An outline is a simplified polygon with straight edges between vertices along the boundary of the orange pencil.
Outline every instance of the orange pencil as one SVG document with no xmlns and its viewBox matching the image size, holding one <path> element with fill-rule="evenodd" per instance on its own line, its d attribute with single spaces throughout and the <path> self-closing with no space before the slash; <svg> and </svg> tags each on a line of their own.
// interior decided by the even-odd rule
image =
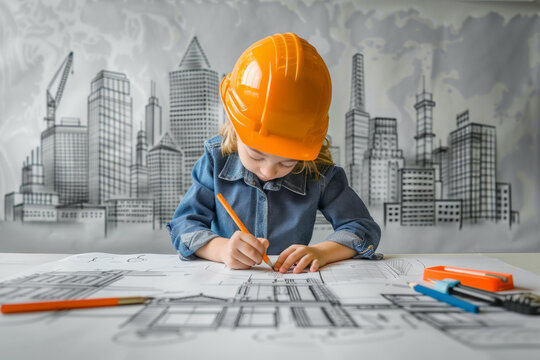
<svg viewBox="0 0 540 360">
<path fill-rule="evenodd" d="M 49 301 L 26 303 L 4 304 L 0 305 L 0 310 L 3 314 L 27 312 L 48 311 L 73 309 L 114 306 L 140 304 L 144 303 L 150 299 L 149 297 L 117 297 L 115 298 L 76 299 L 72 300 Z"/>
<path fill-rule="evenodd" d="M 220 192 L 216 196 L 220 202 L 225 208 L 233 220 L 240 229 L 243 232 L 249 234 L 249 232 L 228 203 Z M 274 271 L 272 263 L 266 254 L 267 253 L 263 253 L 263 259 L 265 263 L 269 265 Z"/>
</svg>

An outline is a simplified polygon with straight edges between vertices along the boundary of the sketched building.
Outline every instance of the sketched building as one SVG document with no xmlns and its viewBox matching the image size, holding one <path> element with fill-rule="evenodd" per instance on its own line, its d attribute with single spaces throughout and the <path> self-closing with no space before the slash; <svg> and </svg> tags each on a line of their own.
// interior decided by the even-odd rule
<svg viewBox="0 0 540 360">
<path fill-rule="evenodd" d="M 425 226 L 431 226 L 435 224 L 435 172 L 433 168 L 405 168 L 399 170 L 399 180 L 400 188 L 402 225 Z"/>
<path fill-rule="evenodd" d="M 444 224 L 457 224 L 461 229 L 462 221 L 462 200 L 435 200 L 435 225 Z"/>
<path fill-rule="evenodd" d="M 148 228 L 154 228 L 153 213 L 153 199 L 149 198 L 123 198 L 114 198 L 106 200 L 105 203 L 107 211 L 107 225 L 109 229 L 114 229 L 121 225 L 130 225 L 134 224 L 147 225 Z"/>
<path fill-rule="evenodd" d="M 416 113 L 416 134 L 415 138 L 416 142 L 416 163 L 418 166 L 425 167 L 432 165 L 433 138 L 436 136 L 433 132 L 433 107 L 435 106 L 435 102 L 433 101 L 432 94 L 425 91 L 425 78 L 423 81 L 423 91 L 419 94 L 416 95 L 416 102 L 414 106 Z"/>
<path fill-rule="evenodd" d="M 358 53 L 353 56 L 352 67 L 350 108 L 345 117 L 346 125 L 345 141 L 346 171 L 350 185 L 359 195 L 364 197 L 362 186 L 362 171 L 364 154 L 368 149 L 369 115 L 365 109 L 364 71 L 363 64 L 363 55 Z M 364 183 L 369 182 L 364 179 Z"/>
<path fill-rule="evenodd" d="M 53 124 L 42 132 L 41 139 L 43 157 L 44 177 L 44 183 L 46 188 L 57 193 L 61 204 L 66 204 L 84 202 L 88 201 L 88 136 L 87 127 L 80 125 L 80 118 L 63 118 L 60 124 Z"/>
<path fill-rule="evenodd" d="M 440 193 L 435 194 L 437 199 L 448 198 L 449 169 L 449 148 L 441 145 L 433 150 L 432 155 L 433 166 L 434 166 L 440 175 L 441 186 Z"/>
<path fill-rule="evenodd" d="M 492 126 L 470 122 L 468 109 L 457 116 L 457 124 L 458 128 L 449 134 L 448 141 L 450 152 L 449 194 L 452 199 L 461 199 L 463 203 L 463 219 L 475 222 L 480 219 L 491 220 L 497 220 L 496 187 L 496 128 Z"/>
<path fill-rule="evenodd" d="M 402 150 L 398 148 L 397 122 L 395 118 L 382 118 L 378 117 L 370 120 L 369 130 L 369 150 L 365 153 L 364 164 L 364 171 L 368 175 L 364 178 L 368 181 L 361 186 L 367 190 L 369 196 L 363 199 L 370 205 L 381 205 L 385 202 L 396 202 L 398 199 L 398 170 L 404 167 L 405 161 Z"/>
<path fill-rule="evenodd" d="M 203 154 L 205 140 L 217 134 L 221 108 L 219 97 L 219 76 L 217 72 L 211 69 L 210 65 L 199 43 L 197 37 L 193 37 L 182 59 L 178 70 L 169 72 L 170 90 L 170 127 L 174 141 L 184 153 L 184 169 L 176 174 L 183 174 L 183 188 L 186 192 L 192 182 L 191 177 L 192 169 L 195 163 Z"/>
<path fill-rule="evenodd" d="M 129 193 L 132 143 L 132 99 L 130 95 L 130 83 L 125 74 L 103 70 L 99 72 L 93 80 L 91 86 L 91 93 L 88 98 L 88 138 L 89 160 L 89 202 L 96 204 L 100 204 L 111 197 Z"/>
<path fill-rule="evenodd" d="M 44 185 L 44 170 L 40 148 L 31 151 L 31 157 L 28 156 L 22 167 L 22 183 L 18 192 L 14 192 L 6 194 L 4 203 L 5 209 L 5 220 L 10 221 L 33 222 L 57 222 L 57 212 L 56 207 L 59 203 L 59 199 L 58 194 L 53 191 L 46 189 Z"/>
<path fill-rule="evenodd" d="M 172 217 L 182 197 L 183 192 L 182 183 L 182 177 L 177 174 L 182 174 L 183 162 L 184 160 L 183 153 L 176 145 L 170 134 L 166 132 L 158 143 L 148 152 L 149 181 L 150 193 L 154 202 L 154 221 L 158 223 L 160 228 L 172 219 Z"/>
<path fill-rule="evenodd" d="M 159 101 L 155 94 L 155 82 L 151 81 L 151 95 L 145 108 L 145 118 L 146 140 L 149 147 L 151 147 L 158 143 L 163 129 L 162 118 L 162 109 L 160 105 L 159 106 Z"/>
<path fill-rule="evenodd" d="M 335 146 L 333 142 L 332 136 L 329 134 L 327 134 L 326 137 L 328 140 L 330 144 L 330 145 L 329 149 L 332 156 L 333 162 L 334 160 L 335 165 L 340 166 L 341 150 L 339 146 Z"/>
<path fill-rule="evenodd" d="M 58 223 L 63 224 L 74 224 L 78 226 L 82 226 L 82 229 L 78 227 L 79 232 L 84 230 L 85 234 L 90 234 L 98 236 L 107 236 L 107 221 L 106 206 L 84 203 L 72 203 L 57 206 L 58 218 Z"/>
<path fill-rule="evenodd" d="M 512 199 L 511 184 L 507 183 L 502 183 L 498 182 L 496 185 L 496 222 L 506 223 L 510 226 L 515 223 L 519 223 L 519 212 L 511 209 L 512 203 Z"/>
<path fill-rule="evenodd" d="M 146 140 L 146 133 L 141 129 L 137 134 L 136 156 L 136 160 L 135 164 L 132 164 L 130 168 L 131 174 L 130 197 L 135 198 L 145 198 L 150 196 L 149 194 L 148 173 L 147 160 L 148 146 Z"/>
<path fill-rule="evenodd" d="M 432 226 L 443 224 L 461 227 L 462 221 L 461 200 L 444 199 L 442 195 L 442 186 L 441 175 L 443 168 L 447 163 L 446 153 L 442 150 L 433 151 L 433 139 L 435 135 L 432 131 L 433 121 L 432 115 L 435 104 L 432 98 L 432 94 L 425 91 L 425 84 L 421 93 L 416 95 L 416 102 L 414 106 L 417 114 L 416 141 L 416 162 L 414 166 L 410 166 L 398 170 L 398 200 L 394 202 L 384 202 L 384 224 L 407 226 Z M 435 159 L 434 154 L 438 155 Z"/>
</svg>

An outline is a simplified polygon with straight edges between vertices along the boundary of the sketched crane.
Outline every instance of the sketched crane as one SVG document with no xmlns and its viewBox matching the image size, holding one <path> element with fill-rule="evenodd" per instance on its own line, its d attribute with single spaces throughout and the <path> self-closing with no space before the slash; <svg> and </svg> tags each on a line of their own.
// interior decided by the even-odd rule
<svg viewBox="0 0 540 360">
<path fill-rule="evenodd" d="M 73 62 L 73 52 L 70 52 L 61 65 L 55 74 L 48 86 L 46 93 L 47 115 L 44 119 L 47 123 L 47 128 L 53 127 L 55 124 L 55 120 L 56 110 L 60 103 L 62 96 L 69 75 L 70 69 L 72 74 L 73 72 L 72 68 Z M 54 97 L 52 94 L 54 91 L 53 87 L 57 88 Z M 60 73 L 62 73 L 61 77 L 59 78 Z"/>
</svg>

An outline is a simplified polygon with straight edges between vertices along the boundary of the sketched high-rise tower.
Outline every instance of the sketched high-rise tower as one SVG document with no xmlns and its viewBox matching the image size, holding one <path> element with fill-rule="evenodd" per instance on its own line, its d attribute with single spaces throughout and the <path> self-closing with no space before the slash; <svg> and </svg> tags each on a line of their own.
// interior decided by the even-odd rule
<svg viewBox="0 0 540 360">
<path fill-rule="evenodd" d="M 416 110 L 417 119 L 416 124 L 416 136 L 414 137 L 416 141 L 416 164 L 423 167 L 431 166 L 432 164 L 433 139 L 435 135 L 433 132 L 433 107 L 436 105 L 432 98 L 432 94 L 425 91 L 425 78 L 423 78 L 423 88 L 422 93 L 416 95 L 416 102 L 414 106 Z"/>
<path fill-rule="evenodd" d="M 405 161 L 402 150 L 398 148 L 397 119 L 393 118 L 375 118 L 370 120 L 369 150 L 366 153 L 364 170 L 367 174 L 369 181 L 367 184 L 368 197 L 363 199 L 370 205 L 381 205 L 385 202 L 394 202 L 398 201 L 398 170 L 404 167 Z"/>
<path fill-rule="evenodd" d="M 162 117 L 162 109 L 160 105 L 159 106 L 159 101 L 155 94 L 155 82 L 151 81 L 151 95 L 145 108 L 145 121 L 146 137 L 146 141 L 149 147 L 151 147 L 158 143 L 161 136 L 163 130 Z"/>
<path fill-rule="evenodd" d="M 352 188 L 360 195 L 362 195 L 362 170 L 364 154 L 368 149 L 369 115 L 365 110 L 364 70 L 363 67 L 363 55 L 358 53 L 353 56 L 351 83 L 351 90 L 350 109 L 346 114 L 346 129 L 345 140 L 346 170 L 348 178 Z"/>
<path fill-rule="evenodd" d="M 141 198 L 149 196 L 148 172 L 147 159 L 148 148 L 145 131 L 141 129 L 137 134 L 136 155 L 136 159 L 135 164 L 131 165 L 130 170 L 131 170 L 131 174 L 130 197 L 137 198 Z"/>
<path fill-rule="evenodd" d="M 184 192 L 188 189 L 192 182 L 191 177 L 192 168 L 204 151 L 204 141 L 217 134 L 221 108 L 219 97 L 219 74 L 210 68 L 210 64 L 199 43 L 197 37 L 193 37 L 182 59 L 178 70 L 169 72 L 170 90 L 170 126 L 173 138 L 176 143 L 184 153 L 183 185 Z"/>
<path fill-rule="evenodd" d="M 150 190 L 154 203 L 154 221 L 158 222 L 160 228 L 173 218 L 172 217 L 182 197 L 182 180 L 179 174 L 183 166 L 183 154 L 181 150 L 180 151 L 167 131 L 158 143 L 148 153 L 149 180 Z"/>
<path fill-rule="evenodd" d="M 61 124 L 53 124 L 42 132 L 41 139 L 43 158 L 45 187 L 58 193 L 60 204 L 80 203 L 88 201 L 88 136 L 87 127 L 80 124 L 80 119 L 76 118 L 62 118 Z"/>
<path fill-rule="evenodd" d="M 457 129 L 451 132 L 448 137 L 448 143 L 450 150 L 450 165 L 449 196 L 454 199 L 462 199 L 462 207 L 463 219 L 475 222 L 479 219 L 496 220 L 497 214 L 496 193 L 497 189 L 496 172 L 496 127 L 470 122 L 468 109 L 462 113 L 457 115 Z"/>
<path fill-rule="evenodd" d="M 91 86 L 91 93 L 88 98 L 88 130 L 89 164 L 89 202 L 100 204 L 112 196 L 129 194 L 132 145 L 132 99 L 130 95 L 130 83 L 125 74 L 103 70 L 99 72 L 93 80 Z"/>
</svg>

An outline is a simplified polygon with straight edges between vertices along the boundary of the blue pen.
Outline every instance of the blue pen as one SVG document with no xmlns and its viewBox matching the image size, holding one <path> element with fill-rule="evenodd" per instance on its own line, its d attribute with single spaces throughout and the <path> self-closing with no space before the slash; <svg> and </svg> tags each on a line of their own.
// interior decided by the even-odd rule
<svg viewBox="0 0 540 360">
<path fill-rule="evenodd" d="M 474 313 L 478 313 L 480 308 L 476 305 L 460 299 L 448 294 L 443 293 L 421 285 L 413 283 L 409 283 L 410 287 L 416 291 L 420 293 L 431 297 L 435 299 L 460 308 L 466 311 Z"/>
</svg>

